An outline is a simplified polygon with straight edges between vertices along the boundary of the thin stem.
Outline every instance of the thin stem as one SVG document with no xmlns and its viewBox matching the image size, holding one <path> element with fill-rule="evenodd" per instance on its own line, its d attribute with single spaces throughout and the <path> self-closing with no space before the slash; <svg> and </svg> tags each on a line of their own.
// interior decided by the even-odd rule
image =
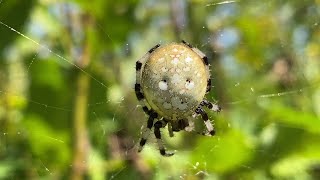
<svg viewBox="0 0 320 180">
<path fill-rule="evenodd" d="M 73 120 L 74 134 L 74 143 L 75 141 L 74 151 L 73 170 L 71 175 L 71 179 L 76 180 L 83 179 L 87 171 L 87 162 L 89 154 L 90 148 L 90 144 L 88 136 L 87 125 L 86 127 L 87 122 L 88 100 L 89 96 L 90 78 L 86 73 L 79 72 L 77 78 L 76 94 L 75 99 Z M 82 42 L 83 48 L 83 52 L 78 62 L 79 66 L 84 69 L 89 65 L 90 61 L 90 50 L 86 37 Z M 86 22 L 81 22 L 84 23 Z"/>
</svg>

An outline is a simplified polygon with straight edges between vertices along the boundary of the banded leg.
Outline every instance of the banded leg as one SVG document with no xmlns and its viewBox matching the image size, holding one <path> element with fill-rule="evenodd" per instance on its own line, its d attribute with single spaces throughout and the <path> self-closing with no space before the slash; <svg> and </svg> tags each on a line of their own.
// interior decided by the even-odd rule
<svg viewBox="0 0 320 180">
<path fill-rule="evenodd" d="M 147 115 L 148 113 L 149 117 L 147 122 L 147 126 L 143 131 L 141 139 L 139 145 L 138 152 L 141 152 L 142 149 L 146 143 L 147 139 L 150 134 L 151 130 L 153 126 L 154 119 L 158 117 L 158 114 L 155 112 L 151 110 L 149 110 L 145 107 L 143 108 Z"/>
<path fill-rule="evenodd" d="M 172 137 L 174 136 L 173 131 L 172 123 L 171 122 L 167 122 L 168 126 L 168 128 L 169 136 Z"/>
<path fill-rule="evenodd" d="M 181 130 L 185 130 L 187 126 L 188 128 L 189 124 L 189 123 L 187 119 L 182 119 L 175 121 L 169 121 L 165 119 L 164 120 L 168 125 L 169 136 L 172 137 L 174 136 L 173 131 L 177 132 Z"/>
<path fill-rule="evenodd" d="M 211 90 L 211 81 L 210 77 L 207 81 L 206 93 L 209 93 Z"/>
<path fill-rule="evenodd" d="M 171 156 L 175 153 L 170 153 L 166 152 L 163 142 L 161 138 L 161 134 L 160 129 L 161 128 L 165 127 L 166 123 L 165 121 L 157 121 L 154 125 L 154 133 L 157 140 L 158 145 L 159 149 L 161 155 L 165 156 L 169 157 L 167 156 Z"/>
<path fill-rule="evenodd" d="M 160 44 L 158 44 L 152 48 L 141 58 L 136 62 L 136 77 L 135 92 L 136 96 L 140 103 L 143 107 L 144 109 L 146 106 L 146 101 L 144 97 L 143 91 L 141 87 L 141 71 L 143 64 L 147 61 L 150 56 L 150 55 L 153 51 L 159 47 L 160 47 Z"/>
<path fill-rule="evenodd" d="M 140 152 L 145 144 L 153 126 L 154 119 L 157 118 L 158 114 L 153 111 L 148 109 L 146 100 L 145 100 L 142 88 L 141 87 L 141 71 L 143 64 L 147 61 L 150 56 L 151 53 L 161 45 L 158 44 L 152 48 L 141 58 L 136 62 L 136 76 L 135 93 L 137 98 L 142 106 L 144 111 L 149 117 L 147 122 L 147 126 L 143 131 L 141 139 L 139 145 L 138 152 Z"/>
<path fill-rule="evenodd" d="M 183 40 L 182 39 L 182 43 L 183 43 L 190 48 L 196 53 L 203 59 L 203 63 L 207 66 L 209 65 L 208 59 L 206 55 L 201 51 L 197 48 L 194 47 L 189 43 Z"/>
<path fill-rule="evenodd" d="M 194 131 L 195 127 L 194 122 L 194 117 L 189 117 L 187 118 L 188 122 L 188 126 L 187 126 L 183 129 L 188 132 Z"/>
<path fill-rule="evenodd" d="M 219 105 L 211 103 L 211 102 L 207 100 L 203 100 L 200 104 L 201 106 L 205 106 L 209 109 L 214 111 L 215 112 L 220 112 L 221 111 L 221 107 Z"/>
<path fill-rule="evenodd" d="M 196 113 L 201 115 L 204 122 L 208 131 L 206 134 L 204 131 L 203 135 L 213 136 L 215 133 L 214 127 L 213 126 L 209 120 L 207 113 L 199 106 L 196 110 Z"/>
<path fill-rule="evenodd" d="M 211 82 L 210 75 L 209 64 L 207 56 L 201 51 L 197 48 L 193 47 L 192 45 L 187 42 L 183 40 L 182 39 L 182 43 L 183 43 L 190 48 L 197 54 L 202 58 L 204 65 L 205 63 L 207 74 L 207 78 L 208 76 L 207 82 L 207 86 L 206 91 L 207 93 L 210 92 L 211 88 Z"/>
</svg>

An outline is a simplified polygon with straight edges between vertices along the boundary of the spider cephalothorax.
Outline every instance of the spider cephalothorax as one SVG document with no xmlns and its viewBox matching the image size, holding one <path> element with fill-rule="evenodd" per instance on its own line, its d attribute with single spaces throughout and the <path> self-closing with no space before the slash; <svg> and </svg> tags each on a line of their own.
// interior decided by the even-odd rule
<svg viewBox="0 0 320 180">
<path fill-rule="evenodd" d="M 188 126 L 197 115 L 201 115 L 208 131 L 202 134 L 211 135 L 216 134 L 206 112 L 201 108 L 204 106 L 217 112 L 221 110 L 220 107 L 204 99 L 206 93 L 210 91 L 211 87 L 211 83 L 209 67 L 207 57 L 198 49 L 193 47 L 188 43 L 182 40 L 182 43 L 171 43 L 163 46 L 157 45 L 152 48 L 140 59 L 136 63 L 136 77 L 135 92 L 138 99 L 142 105 L 145 113 L 149 116 L 146 128 L 142 133 L 142 137 L 140 143 L 139 152 L 141 151 L 146 142 L 152 128 L 154 125 L 154 133 L 157 139 L 161 155 L 168 156 L 174 155 L 171 153 L 167 153 L 162 142 L 161 137 L 160 128 L 165 127 L 168 123 L 169 134 L 173 137 L 173 131 L 189 130 Z"/>
</svg>

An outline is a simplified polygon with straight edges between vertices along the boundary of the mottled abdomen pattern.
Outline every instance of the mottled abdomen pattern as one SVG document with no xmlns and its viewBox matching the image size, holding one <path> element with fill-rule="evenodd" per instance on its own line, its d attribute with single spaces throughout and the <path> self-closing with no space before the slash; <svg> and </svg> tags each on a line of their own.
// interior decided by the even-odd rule
<svg viewBox="0 0 320 180">
<path fill-rule="evenodd" d="M 158 48 L 153 52 L 143 67 L 141 82 L 145 98 L 150 106 L 164 118 L 174 120 L 185 118 L 193 114 L 203 99 L 206 93 L 209 76 L 209 72 L 208 67 L 204 64 L 203 59 L 186 45 L 172 43 Z"/>
</svg>

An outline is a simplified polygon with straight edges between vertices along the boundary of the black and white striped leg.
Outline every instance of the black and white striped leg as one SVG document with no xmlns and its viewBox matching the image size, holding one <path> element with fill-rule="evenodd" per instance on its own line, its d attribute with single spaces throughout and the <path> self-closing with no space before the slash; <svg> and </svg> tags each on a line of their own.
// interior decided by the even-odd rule
<svg viewBox="0 0 320 180">
<path fill-rule="evenodd" d="M 150 134 L 151 130 L 153 126 L 154 119 L 158 117 L 158 114 L 155 112 L 151 110 L 147 110 L 149 109 L 145 106 L 143 108 L 147 115 L 148 113 L 149 117 L 147 123 L 147 127 L 143 130 L 141 139 L 139 145 L 138 152 L 141 152 L 142 149 L 146 143 L 147 139 Z"/>
<path fill-rule="evenodd" d="M 188 124 L 189 125 L 185 127 L 184 130 L 188 132 L 194 131 L 195 127 L 194 122 L 194 117 L 189 117 L 187 118 Z"/>
<path fill-rule="evenodd" d="M 203 63 L 207 66 L 209 65 L 208 59 L 206 55 L 201 51 L 197 48 L 194 47 L 189 43 L 183 40 L 182 39 L 182 43 L 183 43 L 190 48 L 196 53 L 203 59 Z"/>
<path fill-rule="evenodd" d="M 192 45 L 187 42 L 183 40 L 182 39 L 182 43 L 183 43 L 191 49 L 202 58 L 203 62 L 204 63 L 206 67 L 207 75 L 208 79 L 207 80 L 207 84 L 206 93 L 210 92 L 211 88 L 211 81 L 210 77 L 209 62 L 207 56 L 201 51 L 197 48 L 193 47 Z"/>
<path fill-rule="evenodd" d="M 221 107 L 219 105 L 211 103 L 211 102 L 207 100 L 203 100 L 200 104 L 201 106 L 205 106 L 209 109 L 214 111 L 215 112 L 220 112 L 221 111 Z"/>
<path fill-rule="evenodd" d="M 157 121 L 154 125 L 154 133 L 157 140 L 158 145 L 159 149 L 161 155 L 166 156 L 171 156 L 175 153 L 170 153 L 166 152 L 163 142 L 161 138 L 161 134 L 160 129 L 161 128 L 165 127 L 166 123 L 165 121 Z"/>
<path fill-rule="evenodd" d="M 203 135 L 213 136 L 215 133 L 214 127 L 213 126 L 209 120 L 207 113 L 199 106 L 196 110 L 196 113 L 201 115 L 202 118 L 205 124 L 208 131 L 209 132 L 204 132 Z"/>
<path fill-rule="evenodd" d="M 150 55 L 153 51 L 159 47 L 160 47 L 160 44 L 158 44 L 152 48 L 141 58 L 136 62 L 136 76 L 135 93 L 136 94 L 138 101 L 139 99 L 140 103 L 143 107 L 146 106 L 147 103 L 145 101 L 143 91 L 141 85 L 141 70 L 143 67 L 143 66 L 150 56 Z"/>
<path fill-rule="evenodd" d="M 182 44 L 183 43 L 188 46 L 188 47 L 192 49 L 194 47 L 192 45 L 184 40 L 182 40 Z"/>
<path fill-rule="evenodd" d="M 171 122 L 167 122 L 168 124 L 168 128 L 169 136 L 172 137 L 174 136 L 173 131 L 172 123 Z"/>
<path fill-rule="evenodd" d="M 159 45 L 161 44 L 158 44 L 156 45 L 147 52 L 151 54 L 155 49 L 156 49 L 161 46 Z"/>
<path fill-rule="evenodd" d="M 158 114 L 153 111 L 148 109 L 147 105 L 141 85 L 141 70 L 143 66 L 150 56 L 151 53 L 161 45 L 158 44 L 152 48 L 141 58 L 136 62 L 136 76 L 135 93 L 137 98 L 142 106 L 144 111 L 149 117 L 147 123 L 147 127 L 143 130 L 142 135 L 139 146 L 138 151 L 140 152 L 145 144 L 153 126 L 154 119 L 157 118 Z"/>
<path fill-rule="evenodd" d="M 206 93 L 209 93 L 211 90 L 211 80 L 210 77 L 207 81 L 207 84 Z"/>
<path fill-rule="evenodd" d="M 163 119 L 167 122 L 168 126 L 169 136 L 172 137 L 175 135 L 173 133 L 174 131 L 177 132 L 181 130 L 185 130 L 187 126 L 188 127 L 189 126 L 189 122 L 188 119 L 182 119 L 173 121 L 169 121 L 165 119 Z"/>
<path fill-rule="evenodd" d="M 144 99 L 144 95 L 141 91 L 141 85 L 137 83 L 135 85 L 135 93 L 138 100 L 141 101 Z"/>
</svg>

